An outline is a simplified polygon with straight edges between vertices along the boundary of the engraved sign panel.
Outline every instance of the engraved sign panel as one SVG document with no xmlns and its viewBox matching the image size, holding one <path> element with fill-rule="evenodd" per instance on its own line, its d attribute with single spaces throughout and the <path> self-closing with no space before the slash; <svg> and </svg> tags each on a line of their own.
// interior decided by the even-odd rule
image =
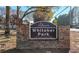
<svg viewBox="0 0 79 59">
<path fill-rule="evenodd" d="M 41 21 L 40 22 L 36 22 L 36 23 L 30 25 L 29 30 L 30 28 L 29 33 L 30 33 L 29 36 L 30 39 L 56 39 L 57 37 L 57 26 L 49 22 Z"/>
</svg>

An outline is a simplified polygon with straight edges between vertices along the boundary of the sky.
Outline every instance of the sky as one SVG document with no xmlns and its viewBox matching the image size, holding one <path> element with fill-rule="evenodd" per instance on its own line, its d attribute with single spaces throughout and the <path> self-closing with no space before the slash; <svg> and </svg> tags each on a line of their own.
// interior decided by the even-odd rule
<svg viewBox="0 0 79 59">
<path fill-rule="evenodd" d="M 27 6 L 21 6 L 21 9 L 19 10 L 26 11 L 28 9 Z M 11 6 L 11 10 L 12 9 L 16 10 L 16 6 Z"/>
<path fill-rule="evenodd" d="M 56 15 L 58 16 L 64 14 L 66 14 L 70 11 L 70 7 L 66 6 L 60 6 L 60 7 L 56 12 L 54 15 L 55 16 Z M 28 6 L 21 6 L 21 10 L 20 8 L 21 11 L 26 11 L 28 8 Z M 11 9 L 16 10 L 16 6 L 11 6 Z M 65 9 L 62 13 L 60 13 L 62 10 Z M 67 9 L 64 8 L 69 7 Z M 59 13 L 61 14 L 58 15 L 57 14 Z M 0 7 L 1 7 L 1 6 L 0 5 Z M 53 12 L 53 9 L 52 10 Z"/>
<path fill-rule="evenodd" d="M 54 14 L 54 16 L 58 17 L 59 15 L 68 14 L 70 10 L 70 7 L 67 6 L 61 6 L 58 10 L 58 11 L 56 11 L 56 13 Z M 65 9 L 66 7 L 67 9 Z M 67 7 L 68 7 L 68 8 Z M 65 9 L 65 10 L 64 9 Z M 61 12 L 62 11 L 62 12 Z M 61 12 L 61 13 L 60 12 Z M 58 15 L 57 15 L 58 14 Z M 57 15 L 57 16 L 56 15 Z"/>
<path fill-rule="evenodd" d="M 68 14 L 69 11 L 70 11 L 70 7 L 67 6 L 60 6 L 59 9 L 54 13 L 53 18 L 58 17 L 59 15 Z M 28 8 L 26 6 L 22 6 L 21 9 L 19 10 L 26 11 Z M 16 10 L 16 6 L 12 6 L 11 8 L 13 9 Z M 64 8 L 65 10 L 63 12 L 61 12 Z M 67 9 L 65 9 L 66 7 L 68 7 Z M 52 10 L 53 11 L 53 9 Z M 60 12 L 61 12 L 61 13 Z M 58 14 L 58 15 L 57 14 Z M 57 16 L 56 16 L 57 15 Z"/>
<path fill-rule="evenodd" d="M 58 6 L 60 8 L 54 13 L 53 18 L 51 19 L 51 23 L 54 20 L 55 17 L 58 17 L 59 15 L 68 14 L 69 11 L 70 11 L 70 7 L 69 6 Z M 21 11 L 26 11 L 28 9 L 29 6 L 21 6 L 21 9 L 20 9 Z M 12 6 L 10 7 L 11 8 L 11 10 L 16 10 L 16 6 Z M 55 10 L 52 8 L 52 13 Z M 3 6 L 0 6 L 0 7 L 3 7 Z M 66 7 L 68 7 L 67 9 Z M 56 6 L 57 7 L 57 6 Z M 65 8 L 66 8 L 66 9 Z M 65 9 L 65 10 L 64 9 Z M 63 10 L 63 11 L 62 10 Z M 61 11 L 62 11 L 62 12 Z M 60 12 L 61 12 L 61 13 Z M 58 14 L 58 15 L 57 14 Z M 56 16 L 57 15 L 57 16 Z"/>
</svg>

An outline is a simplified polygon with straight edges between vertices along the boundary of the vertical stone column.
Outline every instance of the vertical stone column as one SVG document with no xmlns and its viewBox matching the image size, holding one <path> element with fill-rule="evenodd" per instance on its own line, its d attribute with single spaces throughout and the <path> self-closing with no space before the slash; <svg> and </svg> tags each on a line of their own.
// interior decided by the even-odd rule
<svg viewBox="0 0 79 59">
<path fill-rule="evenodd" d="M 59 26 L 59 48 L 70 48 L 70 27 L 68 26 Z"/>
</svg>

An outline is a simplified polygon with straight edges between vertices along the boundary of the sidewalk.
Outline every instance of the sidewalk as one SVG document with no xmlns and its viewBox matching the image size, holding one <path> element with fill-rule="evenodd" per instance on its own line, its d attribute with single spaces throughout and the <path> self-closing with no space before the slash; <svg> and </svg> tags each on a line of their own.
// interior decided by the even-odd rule
<svg viewBox="0 0 79 59">
<path fill-rule="evenodd" d="M 79 53 L 79 29 L 71 29 L 70 34 L 70 53 Z"/>
<path fill-rule="evenodd" d="M 79 32 L 79 29 L 71 28 L 70 27 L 70 31 L 72 31 Z"/>
</svg>

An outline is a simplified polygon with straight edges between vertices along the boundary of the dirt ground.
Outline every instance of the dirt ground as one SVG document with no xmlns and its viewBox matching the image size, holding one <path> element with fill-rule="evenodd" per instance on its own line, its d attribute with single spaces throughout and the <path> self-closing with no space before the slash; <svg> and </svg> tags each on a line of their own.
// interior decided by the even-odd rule
<svg viewBox="0 0 79 59">
<path fill-rule="evenodd" d="M 7 50 L 12 49 L 16 47 L 16 31 L 11 30 L 11 33 L 9 37 L 7 38 L 5 37 L 4 32 L 3 30 L 0 30 L 0 52 L 2 52 Z"/>
</svg>

